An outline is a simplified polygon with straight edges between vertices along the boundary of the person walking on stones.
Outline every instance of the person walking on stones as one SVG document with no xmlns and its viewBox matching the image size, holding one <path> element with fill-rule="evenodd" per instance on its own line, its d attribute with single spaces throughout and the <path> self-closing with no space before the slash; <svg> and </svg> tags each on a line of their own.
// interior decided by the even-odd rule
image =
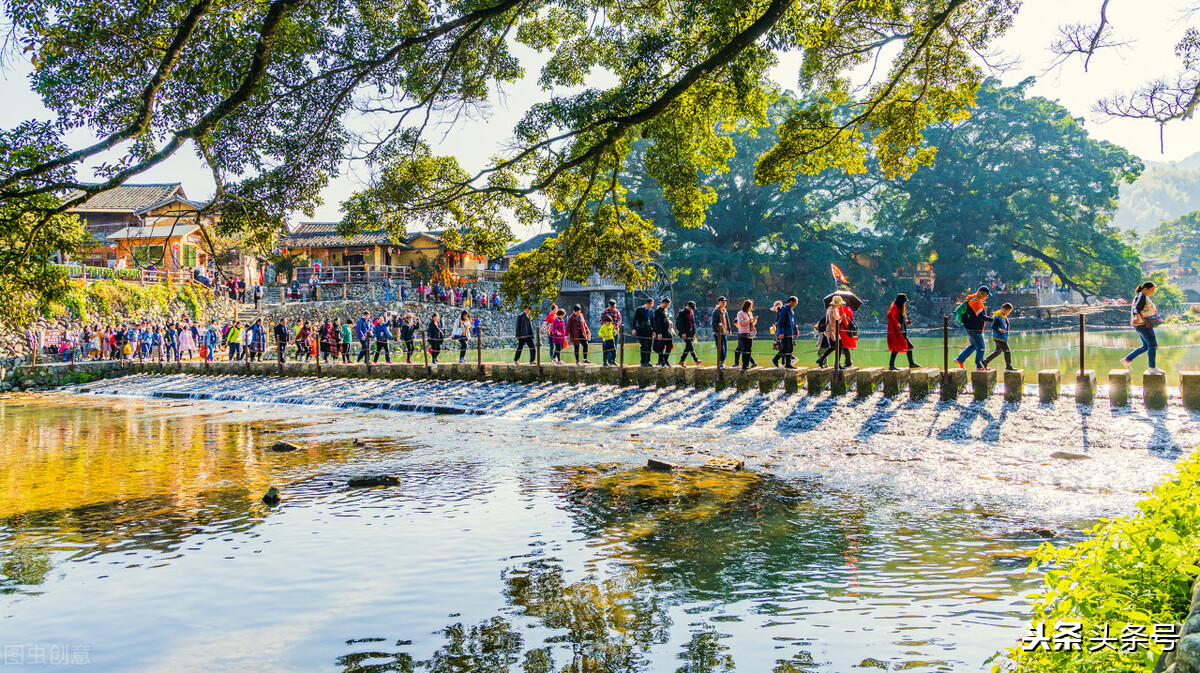
<svg viewBox="0 0 1200 673">
<path fill-rule="evenodd" d="M 341 322 L 339 330 L 340 331 L 339 348 L 343 364 L 351 364 L 350 355 L 353 339 L 353 331 L 348 318 L 345 322 Z"/>
<path fill-rule="evenodd" d="M 588 357 L 588 345 L 591 334 L 586 320 L 582 314 L 582 307 L 577 304 L 573 306 L 572 313 L 566 320 L 566 331 L 570 342 L 573 347 L 576 365 L 580 364 L 580 348 L 582 345 L 582 364 L 590 364 Z"/>
<path fill-rule="evenodd" d="M 713 331 L 716 351 L 717 368 L 723 369 L 727 353 L 727 336 L 730 332 L 730 326 L 729 317 L 726 309 L 727 297 L 721 296 L 717 300 L 716 305 L 710 316 L 710 325 Z"/>
<path fill-rule="evenodd" d="M 382 352 L 386 363 L 390 364 L 390 341 L 393 337 L 390 328 L 389 322 L 386 317 L 382 317 L 373 325 L 373 331 L 375 343 L 375 349 L 373 361 L 377 363 Z"/>
<path fill-rule="evenodd" d="M 601 323 L 606 316 L 610 319 L 615 331 L 619 334 L 622 327 L 622 315 L 620 311 L 617 307 L 617 302 L 611 299 L 607 301 L 607 307 L 601 312 L 600 317 Z"/>
<path fill-rule="evenodd" d="M 674 329 L 670 309 L 671 299 L 664 298 L 657 309 L 655 309 L 653 318 L 654 332 L 654 352 L 658 354 L 658 367 L 670 367 L 670 355 L 673 350 L 673 339 Z"/>
<path fill-rule="evenodd" d="M 178 326 L 169 322 L 164 325 L 163 336 L 164 359 L 169 362 L 178 360 Z"/>
<path fill-rule="evenodd" d="M 907 308 L 908 298 L 905 293 L 898 293 L 887 313 L 887 345 L 890 352 L 889 370 L 895 371 L 898 367 L 895 366 L 896 356 L 900 353 L 906 353 L 909 369 L 915 369 L 919 367 L 913 360 L 913 347 L 907 335 L 907 330 L 911 323 L 907 316 Z"/>
<path fill-rule="evenodd" d="M 385 275 L 382 283 L 383 287 L 384 297 L 384 302 L 392 302 L 392 297 L 393 283 L 389 276 Z"/>
<path fill-rule="evenodd" d="M 205 362 L 212 362 L 214 358 L 214 352 L 220 340 L 220 335 L 215 320 L 209 322 L 208 328 L 204 335 L 204 339 L 203 343 L 206 349 L 205 358 Z"/>
<path fill-rule="evenodd" d="M 556 304 L 552 302 L 548 313 L 545 317 L 541 324 L 541 329 L 547 339 L 547 343 L 549 352 L 553 353 L 553 341 L 551 337 L 551 330 L 554 320 L 557 316 L 558 308 Z"/>
<path fill-rule="evenodd" d="M 1158 314 L 1157 309 L 1151 298 L 1156 292 L 1157 288 L 1154 282 L 1146 281 L 1137 287 L 1131 306 L 1131 323 L 1143 344 L 1131 352 L 1120 363 L 1127 369 L 1131 369 L 1132 361 L 1143 353 L 1147 354 L 1149 367 L 1145 372 L 1152 374 L 1161 374 L 1165 372 L 1156 366 L 1156 353 L 1158 346 L 1155 332 L 1155 328 L 1162 322 Z"/>
<path fill-rule="evenodd" d="M 999 309 L 993 313 L 991 324 L 992 328 L 992 337 L 994 344 L 994 351 L 983 360 L 986 368 L 992 360 L 1003 354 L 1005 361 L 1005 368 L 1007 372 L 1016 370 L 1012 365 L 1011 353 L 1008 343 L 1009 324 L 1008 316 L 1014 308 L 1011 303 L 1004 303 Z"/>
<path fill-rule="evenodd" d="M 327 317 L 318 331 L 318 335 L 320 356 L 323 362 L 328 363 L 331 356 L 336 360 L 334 327 L 331 320 Z"/>
<path fill-rule="evenodd" d="M 983 334 L 984 328 L 992 320 L 987 315 L 985 303 L 990 293 L 989 287 L 981 286 L 975 294 L 969 295 L 955 311 L 955 319 L 962 325 L 968 336 L 968 346 L 954 359 L 959 369 L 965 369 L 965 361 L 973 352 L 975 357 L 976 369 L 983 372 L 987 369 L 983 363 L 985 344 Z"/>
<path fill-rule="evenodd" d="M 550 331 L 551 341 L 551 358 L 553 363 L 559 365 L 564 364 L 561 359 L 561 354 L 566 344 L 566 329 L 564 319 L 566 314 L 564 309 L 558 309 L 552 322 Z"/>
<path fill-rule="evenodd" d="M 186 322 L 179 327 L 177 335 L 177 346 L 178 348 L 177 361 L 181 360 L 184 353 L 186 353 L 189 361 L 193 359 L 197 349 L 195 338 L 189 324 Z"/>
<path fill-rule="evenodd" d="M 262 323 L 262 319 L 258 317 L 250 329 L 249 353 L 251 361 L 262 361 L 262 356 L 266 349 L 266 331 Z"/>
<path fill-rule="evenodd" d="M 835 366 L 841 356 L 845 356 L 844 368 L 852 366 L 850 350 L 856 346 L 856 337 L 852 336 L 853 313 L 841 296 L 834 296 L 826 312 L 822 343 L 824 347 L 817 360 L 818 367 L 825 368 L 826 359 L 831 353 L 835 353 Z"/>
<path fill-rule="evenodd" d="M 441 352 L 444 335 L 442 328 L 440 315 L 436 312 L 432 312 L 430 321 L 427 326 L 427 335 L 430 347 L 431 357 L 432 364 L 438 364 L 438 358 Z"/>
<path fill-rule="evenodd" d="M 680 356 L 679 366 L 684 367 L 689 354 L 696 365 L 700 363 L 694 349 L 694 343 L 696 336 L 695 302 L 689 300 L 676 317 L 676 330 L 685 343 L 684 348 Z"/>
<path fill-rule="evenodd" d="M 360 352 L 356 359 L 356 363 L 359 362 L 367 363 L 369 359 L 370 342 L 373 336 L 373 326 L 370 320 L 370 313 L 365 311 L 355 324 L 355 335 L 360 345 Z"/>
<path fill-rule="evenodd" d="M 459 343 L 459 363 L 462 364 L 466 362 L 466 356 L 471 327 L 470 315 L 468 311 L 462 310 L 452 332 L 452 337 Z"/>
<path fill-rule="evenodd" d="M 603 315 L 601 325 L 598 331 L 598 335 L 602 342 L 602 365 L 606 367 L 616 365 L 617 332 L 613 324 L 611 316 Z"/>
<path fill-rule="evenodd" d="M 653 306 L 653 298 L 646 297 L 642 306 L 635 310 L 632 328 L 638 340 L 640 349 L 640 367 L 651 367 L 651 353 L 654 345 Z"/>
<path fill-rule="evenodd" d="M 738 345 L 735 351 L 734 368 L 739 367 L 739 362 L 743 371 L 758 366 L 752 355 L 754 337 L 756 333 L 757 316 L 753 314 L 753 300 L 745 299 L 736 317 L 738 334 Z"/>
<path fill-rule="evenodd" d="M 527 347 L 529 350 L 529 364 L 535 364 L 536 352 L 536 344 L 534 331 L 530 316 L 530 308 L 526 305 L 517 317 L 516 321 L 515 334 L 517 341 L 517 346 L 513 363 L 518 365 L 521 357 L 522 350 Z"/>
<path fill-rule="evenodd" d="M 778 350 L 772 361 L 773 366 L 779 367 L 781 362 L 785 369 L 794 369 L 793 360 L 795 337 L 798 331 L 794 314 L 794 310 L 798 303 L 797 297 L 791 296 L 779 307 L 775 327 L 775 334 L 778 345 Z"/>
<path fill-rule="evenodd" d="M 304 321 L 297 333 L 296 340 L 296 361 L 307 361 L 311 360 L 312 344 L 310 340 L 312 337 L 312 332 L 309 321 Z"/>
<path fill-rule="evenodd" d="M 403 317 L 402 322 L 398 330 L 398 337 L 401 342 L 405 357 L 405 364 L 412 364 L 412 356 L 415 350 L 415 339 L 416 325 L 415 316 L 411 313 L 406 313 Z"/>
<path fill-rule="evenodd" d="M 279 321 L 274 327 L 274 332 L 277 348 L 278 357 L 281 362 L 286 360 L 286 349 L 290 340 L 291 332 L 284 317 L 281 317 Z"/>
<path fill-rule="evenodd" d="M 239 360 L 241 356 L 241 345 L 242 329 L 239 321 L 235 320 L 226 334 L 226 340 L 228 347 L 228 358 L 230 362 Z"/>
</svg>

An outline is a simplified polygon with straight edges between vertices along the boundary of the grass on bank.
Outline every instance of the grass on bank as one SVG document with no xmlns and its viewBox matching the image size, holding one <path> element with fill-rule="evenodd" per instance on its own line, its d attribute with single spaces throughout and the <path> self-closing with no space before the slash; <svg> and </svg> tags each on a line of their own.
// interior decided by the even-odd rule
<svg viewBox="0 0 1200 673">
<path fill-rule="evenodd" d="M 1061 622 L 1082 622 L 1083 651 L 1024 651 L 1020 643 L 994 658 L 998 660 L 1006 656 L 1018 665 L 1022 673 L 1093 673 L 1121 671 L 1150 673 L 1164 646 L 1151 642 L 1148 648 L 1130 652 L 1119 651 L 1121 633 L 1142 629 L 1148 638 L 1156 624 L 1182 622 L 1187 616 L 1193 584 L 1200 569 L 1200 455 L 1195 453 L 1178 463 L 1176 470 L 1152 490 L 1149 498 L 1138 503 L 1136 514 L 1103 521 L 1092 530 L 1092 539 L 1058 549 L 1046 543 L 1037 552 L 1029 570 L 1048 566 L 1041 593 L 1032 594 L 1033 608 L 1032 623 L 1044 622 L 1047 636 L 1054 634 L 1054 625 Z M 1119 650 L 1088 651 L 1093 629 L 1107 624 Z M 1011 670 L 997 663 L 992 670 Z"/>
</svg>

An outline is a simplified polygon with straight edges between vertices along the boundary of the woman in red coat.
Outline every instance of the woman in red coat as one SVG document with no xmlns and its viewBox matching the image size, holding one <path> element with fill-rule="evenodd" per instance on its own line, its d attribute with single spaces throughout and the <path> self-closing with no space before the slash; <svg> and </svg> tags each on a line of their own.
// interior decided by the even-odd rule
<svg viewBox="0 0 1200 673">
<path fill-rule="evenodd" d="M 905 293 L 898 293 L 887 314 L 887 342 L 888 348 L 891 352 L 889 370 L 896 370 L 895 362 L 897 354 L 906 352 L 909 368 L 918 368 L 912 357 L 913 346 L 907 336 L 907 328 L 912 322 L 907 319 L 906 306 L 908 299 Z"/>
</svg>

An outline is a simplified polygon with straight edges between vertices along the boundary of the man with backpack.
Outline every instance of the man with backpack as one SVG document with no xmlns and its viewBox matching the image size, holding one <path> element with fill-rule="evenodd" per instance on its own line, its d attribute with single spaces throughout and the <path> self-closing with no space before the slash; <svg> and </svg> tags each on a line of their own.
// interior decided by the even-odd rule
<svg viewBox="0 0 1200 673">
<path fill-rule="evenodd" d="M 778 344 L 778 351 L 771 361 L 774 366 L 779 367 L 781 362 L 786 369 L 795 369 L 792 363 L 797 326 L 794 315 L 794 310 L 798 303 L 798 297 L 792 296 L 779 308 L 775 329 L 775 334 Z"/>
<path fill-rule="evenodd" d="M 984 328 L 992 319 L 987 316 L 985 303 L 990 293 L 989 289 L 985 286 L 981 286 L 976 293 L 968 296 L 955 310 L 954 314 L 955 320 L 961 324 L 967 333 L 969 345 L 954 359 L 960 369 L 965 369 L 965 361 L 973 352 L 975 357 L 976 369 L 982 371 L 987 371 L 987 367 L 984 363 L 985 342 L 983 334 Z"/>
</svg>

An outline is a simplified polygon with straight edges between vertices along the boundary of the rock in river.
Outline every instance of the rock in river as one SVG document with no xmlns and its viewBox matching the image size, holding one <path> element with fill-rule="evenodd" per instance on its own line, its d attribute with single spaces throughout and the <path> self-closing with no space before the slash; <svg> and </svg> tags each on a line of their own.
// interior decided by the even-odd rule
<svg viewBox="0 0 1200 673">
<path fill-rule="evenodd" d="M 349 478 L 347 482 L 348 486 L 353 487 L 395 486 L 400 484 L 400 479 L 392 475 L 363 475 Z"/>
<path fill-rule="evenodd" d="M 287 452 L 300 450 L 304 447 L 293 443 L 280 440 L 275 442 L 270 448 L 269 450 L 275 452 Z"/>
<path fill-rule="evenodd" d="M 276 505 L 280 503 L 281 499 L 279 495 L 278 490 L 275 486 L 270 486 L 261 499 L 262 502 L 268 505 Z"/>
</svg>

